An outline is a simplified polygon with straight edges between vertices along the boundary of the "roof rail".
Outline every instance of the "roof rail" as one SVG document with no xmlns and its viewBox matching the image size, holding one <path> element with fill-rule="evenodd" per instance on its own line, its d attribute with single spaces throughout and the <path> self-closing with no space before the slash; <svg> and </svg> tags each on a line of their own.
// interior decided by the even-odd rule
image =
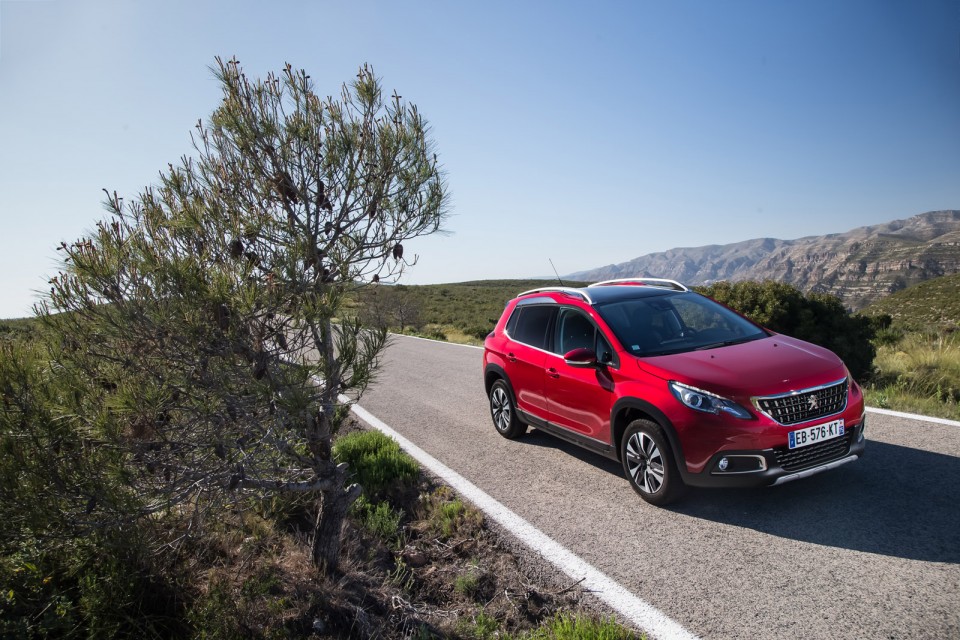
<svg viewBox="0 0 960 640">
<path fill-rule="evenodd" d="M 680 291 L 690 291 L 686 286 L 674 280 L 657 278 L 646 278 L 641 277 L 637 278 L 627 278 L 608 280 L 595 283 L 588 285 L 588 287 L 594 287 L 612 285 L 634 284 L 644 286 L 651 286 L 665 288 Z"/>
<path fill-rule="evenodd" d="M 558 292 L 570 296 L 575 296 L 585 301 L 590 304 L 593 302 L 588 293 L 582 289 L 567 287 L 543 287 L 516 294 L 518 298 L 526 295 L 544 292 Z"/>
</svg>

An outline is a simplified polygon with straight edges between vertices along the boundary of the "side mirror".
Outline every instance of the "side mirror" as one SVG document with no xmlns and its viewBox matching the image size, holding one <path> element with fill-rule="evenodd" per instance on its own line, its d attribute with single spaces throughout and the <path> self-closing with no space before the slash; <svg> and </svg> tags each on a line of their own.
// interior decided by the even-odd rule
<svg viewBox="0 0 960 640">
<path fill-rule="evenodd" d="M 578 348 L 567 352 L 564 356 L 565 363 L 569 366 L 579 368 L 594 368 L 598 366 L 597 356 L 595 352 L 588 348 Z"/>
</svg>

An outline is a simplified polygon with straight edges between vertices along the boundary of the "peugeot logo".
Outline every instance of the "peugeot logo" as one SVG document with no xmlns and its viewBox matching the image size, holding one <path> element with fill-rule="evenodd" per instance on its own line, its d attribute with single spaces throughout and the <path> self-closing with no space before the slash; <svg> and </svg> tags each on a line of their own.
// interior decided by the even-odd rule
<svg viewBox="0 0 960 640">
<path fill-rule="evenodd" d="M 808 401 L 809 410 L 813 411 L 819 409 L 819 403 L 818 399 L 815 395 L 810 397 Z"/>
</svg>

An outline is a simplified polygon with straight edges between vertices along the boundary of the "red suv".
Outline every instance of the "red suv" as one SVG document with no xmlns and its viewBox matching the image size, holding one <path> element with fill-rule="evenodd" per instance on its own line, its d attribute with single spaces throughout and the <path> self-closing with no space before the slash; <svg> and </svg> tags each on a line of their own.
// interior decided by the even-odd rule
<svg viewBox="0 0 960 640">
<path fill-rule="evenodd" d="M 779 484 L 831 469 L 859 458 L 864 450 L 865 412 L 862 392 L 841 360 L 827 349 L 767 330 L 726 307 L 675 282 L 661 279 L 633 279 L 602 282 L 584 288 L 550 287 L 523 292 L 508 303 L 494 331 L 485 338 L 484 379 L 494 425 L 502 437 L 521 437 L 529 425 L 621 462 L 632 487 L 647 501 L 661 506 L 677 498 L 686 486 L 743 487 Z"/>
</svg>

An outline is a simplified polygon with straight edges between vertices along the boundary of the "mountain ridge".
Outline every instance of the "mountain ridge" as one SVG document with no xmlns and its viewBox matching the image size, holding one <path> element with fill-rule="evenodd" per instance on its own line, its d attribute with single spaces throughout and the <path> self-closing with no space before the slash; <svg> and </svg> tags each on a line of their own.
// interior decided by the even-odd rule
<svg viewBox="0 0 960 640">
<path fill-rule="evenodd" d="M 804 291 L 836 294 L 851 308 L 858 309 L 883 296 L 931 278 L 960 272 L 960 210 L 939 210 L 889 222 L 859 227 L 846 232 L 784 240 L 773 238 L 757 238 L 728 244 L 676 248 L 646 255 L 624 262 L 565 275 L 564 279 L 588 281 L 635 277 L 663 277 L 677 280 L 689 285 L 705 285 L 715 281 L 774 280 L 793 285 Z"/>
</svg>

